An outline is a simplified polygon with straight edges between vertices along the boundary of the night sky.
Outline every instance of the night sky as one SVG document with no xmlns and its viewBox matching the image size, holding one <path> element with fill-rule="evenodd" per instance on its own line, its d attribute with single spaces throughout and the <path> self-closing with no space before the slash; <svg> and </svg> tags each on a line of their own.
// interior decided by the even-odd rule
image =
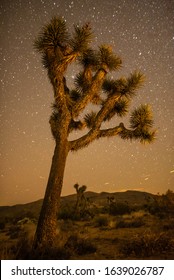
<svg viewBox="0 0 174 280">
<path fill-rule="evenodd" d="M 96 47 L 103 43 L 112 45 L 114 50 L 123 60 L 123 68 L 112 76 L 119 78 L 136 70 L 142 71 L 147 78 L 143 88 L 139 90 L 137 96 L 133 99 L 131 110 L 142 103 L 151 103 L 154 114 L 155 126 L 158 130 L 157 139 L 153 144 L 143 145 L 137 142 L 124 141 L 118 137 L 98 140 L 85 149 L 69 154 L 66 167 L 62 195 L 70 194 L 74 192 L 73 184 L 77 183 L 86 185 L 88 190 L 99 192 L 104 191 L 112 192 L 129 190 L 131 189 L 163 194 L 169 189 L 174 190 L 174 91 L 174 4 L 174 0 L 87 0 L 63 0 L 0 0 L 0 19 L 1 23 L 0 36 L 0 79 L 1 83 L 0 102 L 0 205 L 9 205 L 34 201 L 43 197 L 45 190 L 54 148 L 54 141 L 51 134 L 48 120 L 51 112 L 50 106 L 53 101 L 53 92 L 47 76 L 46 70 L 42 67 L 40 55 L 33 50 L 33 41 L 37 36 L 42 26 L 56 15 L 64 16 L 71 31 L 74 23 L 81 23 L 90 22 L 95 34 L 93 47 Z M 67 74 L 68 84 L 71 88 L 77 69 L 72 65 Z M 114 121 L 119 123 L 125 119 L 119 119 Z"/>
</svg>

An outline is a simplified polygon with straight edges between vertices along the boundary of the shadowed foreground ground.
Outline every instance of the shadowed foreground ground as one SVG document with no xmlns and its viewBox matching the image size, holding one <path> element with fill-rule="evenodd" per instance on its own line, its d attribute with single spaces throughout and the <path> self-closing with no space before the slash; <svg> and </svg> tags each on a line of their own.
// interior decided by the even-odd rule
<svg viewBox="0 0 174 280">
<path fill-rule="evenodd" d="M 75 196 L 66 197 L 62 202 L 61 212 L 58 221 L 58 237 L 55 243 L 55 248 L 43 255 L 41 251 L 35 255 L 30 254 L 32 241 L 36 226 L 38 213 L 35 217 L 33 212 L 29 212 L 26 205 L 27 211 L 23 217 L 15 216 L 6 216 L 0 212 L 4 219 L 1 223 L 0 236 L 1 259 L 102 259 L 174 259 L 174 213 L 172 203 L 167 205 L 164 203 L 164 199 L 152 198 L 146 194 L 144 201 L 140 204 L 136 203 L 138 200 L 138 193 L 129 193 L 129 200 L 125 202 L 122 197 L 116 201 L 112 194 L 112 199 L 108 199 L 108 194 L 101 194 L 100 196 L 93 194 L 93 201 L 88 203 L 87 212 L 78 210 L 75 214 L 74 209 Z"/>
</svg>

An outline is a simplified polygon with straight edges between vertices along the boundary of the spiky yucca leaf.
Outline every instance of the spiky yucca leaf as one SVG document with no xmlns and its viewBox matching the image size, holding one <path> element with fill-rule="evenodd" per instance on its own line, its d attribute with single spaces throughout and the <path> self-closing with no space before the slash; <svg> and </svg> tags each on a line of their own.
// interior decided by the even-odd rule
<svg viewBox="0 0 174 280">
<path fill-rule="evenodd" d="M 54 112 L 53 110 L 51 117 L 50 115 L 50 120 L 54 120 L 55 121 L 59 120 L 59 112 L 55 110 Z"/>
<path fill-rule="evenodd" d="M 112 52 L 112 48 L 109 46 L 103 45 L 99 47 L 99 54 L 101 66 L 105 68 L 106 66 L 109 71 L 111 71 L 116 70 L 120 68 L 122 63 L 121 58 L 120 58 L 117 56 Z"/>
<path fill-rule="evenodd" d="M 138 129 L 132 130 L 124 129 L 119 133 L 120 137 L 125 140 L 131 140 L 135 139 L 136 140 L 140 140 L 140 143 L 145 144 L 151 143 L 155 140 L 156 136 L 156 130 L 150 131 L 148 129 L 144 129 L 140 128 Z"/>
<path fill-rule="evenodd" d="M 73 102 L 74 101 L 79 101 L 81 97 L 81 93 L 79 91 L 75 90 L 71 90 L 70 92 L 70 96 Z"/>
<path fill-rule="evenodd" d="M 58 108 L 56 102 L 53 102 L 51 105 L 52 112 L 57 112 L 58 110 Z"/>
<path fill-rule="evenodd" d="M 86 124 L 87 127 L 90 128 L 93 126 L 96 118 L 96 113 L 92 111 L 92 112 L 85 115 L 84 120 Z"/>
<path fill-rule="evenodd" d="M 80 121 L 75 121 L 72 119 L 69 126 L 69 132 L 73 131 L 74 130 L 81 130 L 85 127 L 83 123 Z"/>
<path fill-rule="evenodd" d="M 109 121 L 116 115 L 120 116 L 118 117 L 122 117 L 124 116 L 128 113 L 129 101 L 125 99 L 120 99 L 122 100 L 117 101 L 114 106 L 108 113 L 105 118 L 104 121 Z"/>
<path fill-rule="evenodd" d="M 52 64 L 54 60 L 55 57 L 54 54 L 48 56 L 48 54 L 47 53 L 43 53 L 42 58 L 42 64 L 46 69 L 50 69 L 49 68 Z"/>
<path fill-rule="evenodd" d="M 133 73 L 127 78 L 123 77 L 119 79 L 115 80 L 113 80 L 109 78 L 104 81 L 103 86 L 103 90 L 108 94 L 115 94 L 116 92 L 121 95 L 126 97 L 129 98 L 135 95 L 136 94 L 136 90 L 141 87 L 144 81 L 144 75 L 137 71 Z"/>
<path fill-rule="evenodd" d="M 84 26 L 80 27 L 76 25 L 75 27 L 74 25 L 74 30 L 75 30 L 73 38 L 70 41 L 70 45 L 72 48 L 74 52 L 78 52 L 82 53 L 86 51 L 88 48 L 90 41 L 91 43 L 92 36 L 92 32 L 91 28 L 89 24 L 85 24 Z"/>
<path fill-rule="evenodd" d="M 136 71 L 134 72 L 133 72 L 127 80 L 128 82 L 128 86 L 133 90 L 135 90 L 142 86 L 142 85 L 144 82 L 145 78 L 144 74 L 140 73 L 142 72 Z"/>
<path fill-rule="evenodd" d="M 53 17 L 50 23 L 46 24 L 43 28 L 38 37 L 35 41 L 34 44 L 35 49 L 40 52 L 44 52 L 49 49 L 53 49 L 57 47 L 63 47 L 67 43 L 69 39 L 69 35 L 67 30 L 65 20 L 62 18 L 57 17 Z"/>
<path fill-rule="evenodd" d="M 114 80 L 110 78 L 106 78 L 103 83 L 102 88 L 105 93 L 110 94 L 114 92 L 116 88 L 116 85 L 115 80 Z"/>
<path fill-rule="evenodd" d="M 156 139 L 156 130 L 150 131 L 146 130 L 142 130 L 140 141 L 142 144 L 151 143 Z"/>
<path fill-rule="evenodd" d="M 131 77 L 128 77 L 125 81 L 123 85 L 123 87 L 121 91 L 121 94 L 127 97 L 131 97 L 135 95 L 137 90 L 143 85 L 145 78 L 145 76 L 141 73 L 136 71 L 129 76 Z"/>
<path fill-rule="evenodd" d="M 87 67 L 91 67 L 93 69 L 91 70 L 96 70 L 99 65 L 99 59 L 98 55 L 96 51 L 91 49 L 88 49 L 80 58 L 79 56 L 79 61 L 81 65 L 85 68 Z"/>
<path fill-rule="evenodd" d="M 151 128 L 153 125 L 153 117 L 151 109 L 149 105 L 147 104 L 143 105 L 142 105 L 138 108 L 133 111 L 131 115 L 130 120 L 131 128 L 136 129 L 134 128 L 140 127 L 147 128 Z"/>
<path fill-rule="evenodd" d="M 52 134 L 54 138 L 55 139 L 56 139 L 57 133 L 57 123 L 59 120 L 59 113 L 58 111 L 53 109 L 52 115 L 50 117 L 49 121 L 51 129 Z"/>
<path fill-rule="evenodd" d="M 121 78 L 116 80 L 110 79 L 112 78 L 109 78 L 105 79 L 105 80 L 103 84 L 103 88 L 104 92 L 110 95 L 110 94 L 114 94 L 118 93 L 119 94 L 125 89 L 127 81 L 125 78 Z"/>
<path fill-rule="evenodd" d="M 76 87 L 79 92 L 83 91 L 87 89 L 89 85 L 88 81 L 85 77 L 83 72 L 79 72 L 75 78 L 74 82 Z"/>
<path fill-rule="evenodd" d="M 128 113 L 129 101 L 125 99 L 123 99 L 119 100 L 116 104 L 115 103 L 114 110 L 118 116 L 122 117 L 126 115 Z"/>
</svg>

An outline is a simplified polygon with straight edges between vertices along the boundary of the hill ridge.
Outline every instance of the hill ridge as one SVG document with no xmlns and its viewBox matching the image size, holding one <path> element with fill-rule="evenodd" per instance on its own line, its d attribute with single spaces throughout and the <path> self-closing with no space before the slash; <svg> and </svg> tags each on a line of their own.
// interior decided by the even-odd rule
<svg viewBox="0 0 174 280">
<path fill-rule="evenodd" d="M 85 196 L 89 199 L 89 201 L 100 207 L 102 206 L 106 206 L 108 202 L 108 196 L 113 197 L 115 202 L 127 202 L 131 205 L 137 205 L 144 204 L 147 202 L 147 198 L 151 197 L 151 198 L 155 197 L 155 195 L 147 192 L 134 190 L 128 190 L 124 192 L 104 192 L 96 193 L 98 192 L 89 191 L 85 192 Z M 40 199 L 35 201 L 23 204 L 18 204 L 10 206 L 0 206 L 0 219 L 6 219 L 21 216 L 27 215 L 31 216 L 33 215 L 34 217 L 38 216 L 40 211 L 43 200 L 44 199 Z M 67 205 L 75 202 L 76 200 L 76 193 L 65 196 L 61 196 L 61 204 L 66 206 Z"/>
</svg>

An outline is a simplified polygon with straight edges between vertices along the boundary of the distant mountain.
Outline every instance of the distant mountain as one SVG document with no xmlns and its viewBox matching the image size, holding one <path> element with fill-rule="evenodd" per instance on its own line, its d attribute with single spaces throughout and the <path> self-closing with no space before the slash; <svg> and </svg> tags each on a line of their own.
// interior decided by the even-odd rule
<svg viewBox="0 0 174 280">
<path fill-rule="evenodd" d="M 89 191 L 85 192 L 85 197 L 89 199 L 90 202 L 95 204 L 95 205 L 100 207 L 106 205 L 107 203 L 108 197 L 113 197 L 115 202 L 126 202 L 130 204 L 131 205 L 141 205 L 146 203 L 147 202 L 147 198 L 152 200 L 155 195 L 146 192 L 134 191 L 129 190 L 125 192 L 117 192 L 111 193 L 105 192 L 97 193 Z M 25 215 L 31 217 L 38 217 L 41 207 L 43 200 L 44 199 L 40 199 L 40 200 L 33 202 L 25 204 L 19 204 L 12 206 L 0 206 L 0 220 L 8 219 L 12 219 L 20 216 L 24 217 Z M 71 204 L 76 201 L 76 194 L 72 194 L 67 196 L 61 197 L 61 203 L 62 205 Z"/>
</svg>

